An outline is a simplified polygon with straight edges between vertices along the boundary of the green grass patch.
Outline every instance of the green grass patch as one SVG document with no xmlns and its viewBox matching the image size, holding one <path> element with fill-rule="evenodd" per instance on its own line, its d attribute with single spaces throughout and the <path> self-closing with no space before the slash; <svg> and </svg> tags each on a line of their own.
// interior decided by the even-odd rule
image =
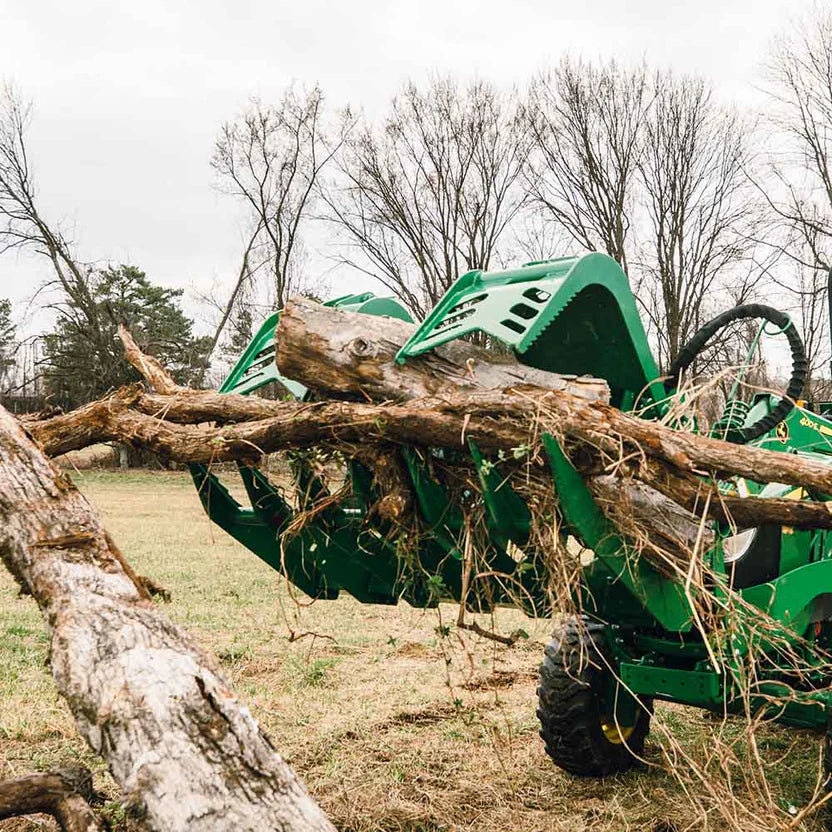
<svg viewBox="0 0 832 832">
<path fill-rule="evenodd" d="M 440 637 L 438 612 L 399 607 L 363 606 L 346 596 L 331 602 L 292 597 L 280 576 L 208 521 L 187 473 L 84 471 L 71 476 L 101 511 L 105 524 L 137 572 L 150 576 L 172 591 L 172 602 L 160 608 L 215 654 L 232 683 L 277 747 L 301 775 L 339 829 L 360 832 L 552 830 L 644 830 L 699 829 L 688 809 L 685 797 L 672 777 L 655 767 L 602 781 L 575 780 L 556 769 L 544 754 L 535 719 L 535 674 L 550 627 L 548 622 L 530 622 L 514 610 L 500 610 L 483 625 L 508 633 L 522 626 L 531 639 L 509 650 L 452 628 Z M 19 597 L 10 575 L 0 571 L 0 777 L 75 763 L 89 765 L 108 801 L 104 812 L 117 830 L 126 822 L 119 794 L 103 765 L 78 736 L 65 704 L 57 697 L 47 664 L 48 642 L 41 616 L 31 598 Z M 761 732 L 760 750 L 770 762 L 773 786 L 784 803 L 801 806 L 812 792 L 817 765 L 818 737 L 770 725 Z M 695 710 L 658 705 L 658 712 L 686 748 L 706 747 L 716 725 Z M 648 741 L 648 762 L 661 762 L 660 749 Z M 443 605 L 441 622 L 454 621 L 456 608 Z M 495 687 L 479 683 L 490 678 L 515 680 Z"/>
</svg>

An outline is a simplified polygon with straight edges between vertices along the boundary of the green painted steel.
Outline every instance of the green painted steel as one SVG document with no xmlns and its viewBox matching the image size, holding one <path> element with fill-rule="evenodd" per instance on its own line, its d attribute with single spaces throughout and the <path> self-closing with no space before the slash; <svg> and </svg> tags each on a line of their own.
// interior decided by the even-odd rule
<svg viewBox="0 0 832 832">
<path fill-rule="evenodd" d="M 306 391 L 304 386 L 281 376 L 277 369 L 275 358 L 275 330 L 281 313 L 277 312 L 266 319 L 219 389 L 220 393 L 233 393 L 247 395 L 272 382 L 280 382 L 295 398 L 302 398 Z"/>
<path fill-rule="evenodd" d="M 520 548 L 525 547 L 528 541 L 531 527 L 531 514 L 526 504 L 512 489 L 507 479 L 501 476 L 497 466 L 482 457 L 475 442 L 469 438 L 468 445 L 478 476 L 484 501 L 488 512 L 489 524 L 493 537 L 504 540 L 504 545 L 510 541 Z"/>
<path fill-rule="evenodd" d="M 562 258 L 529 264 L 518 269 L 494 272 L 472 271 L 458 279 L 396 356 L 399 362 L 472 332 L 484 332 L 511 346 L 527 365 L 554 372 L 592 375 L 606 379 L 613 391 L 613 403 L 619 406 L 646 390 L 653 401 L 660 401 L 665 395 L 626 276 L 616 262 L 604 254 L 594 253 L 575 258 Z"/>
<path fill-rule="evenodd" d="M 782 624 L 782 635 L 791 641 L 795 641 L 804 635 L 816 609 L 820 605 L 832 606 L 832 558 L 828 556 L 821 560 L 799 566 L 769 582 L 740 591 L 741 598 L 766 613 L 769 617 Z"/>
<path fill-rule="evenodd" d="M 191 471 L 209 517 L 310 597 L 332 600 L 343 590 L 365 603 L 433 605 L 444 599 L 460 601 L 477 612 L 510 603 L 533 615 L 548 615 L 548 553 L 534 550 L 531 513 L 504 473 L 508 459 L 488 456 L 469 440 L 467 449 L 400 448 L 402 467 L 410 479 L 422 534 L 417 555 L 401 544 L 395 527 L 370 515 L 379 497 L 371 471 L 352 461 L 347 467 L 344 487 L 349 499 L 333 500 L 303 453 L 292 455 L 292 486 L 279 489 L 258 469 L 239 468 L 250 507 L 240 504 L 207 468 L 195 465 Z M 757 705 L 788 683 L 788 667 L 778 668 L 778 643 L 789 642 L 812 669 L 818 666 L 814 644 L 832 647 L 832 531 L 782 528 L 751 530 L 717 527 L 717 545 L 700 555 L 717 572 L 712 592 L 735 616 L 730 638 L 713 632 L 706 643 L 693 623 L 691 600 L 680 581 L 665 576 L 638 555 L 638 547 L 609 522 L 556 438 L 545 433 L 542 438 L 560 516 L 563 544 L 573 538 L 585 548 L 579 599 L 584 612 L 605 623 L 605 636 L 624 684 L 634 693 L 717 710 L 740 710 L 736 677 L 747 652 L 770 654 Z M 401 363 L 450 340 L 479 332 L 503 341 L 528 365 L 563 373 L 588 373 L 608 380 L 615 406 L 654 418 L 667 399 L 625 275 L 612 259 L 596 253 L 547 261 L 499 272 L 469 272 L 452 286 L 396 357 Z M 801 405 L 756 445 L 832 464 L 832 419 Z M 280 377 L 274 364 L 277 312 L 264 323 L 220 390 L 248 394 L 275 380 L 297 399 L 308 395 L 304 386 Z M 823 727 L 832 703 L 832 681 L 813 669 L 806 677 L 811 690 L 800 692 L 773 717 L 792 725 Z M 478 489 L 452 495 L 434 474 L 435 466 L 468 453 L 478 476 Z M 395 300 L 366 293 L 335 298 L 329 305 L 373 315 L 411 319 Z M 795 499 L 827 499 L 792 486 L 737 480 L 717 484 L 726 493 Z M 478 542 L 477 582 L 466 579 L 466 509 L 483 512 L 489 540 Z M 760 393 L 750 404 L 734 408 L 730 415 L 751 425 L 777 407 L 778 397 Z M 769 572 L 757 570 L 751 583 L 741 581 L 745 550 L 767 559 Z M 752 625 L 764 613 L 777 624 L 763 640 Z M 313 517 L 295 533 L 288 531 L 303 511 Z M 711 665 L 713 655 L 726 657 L 717 668 Z"/>
<path fill-rule="evenodd" d="M 832 419 L 797 405 L 776 430 L 756 444 L 771 450 L 786 450 L 791 453 L 797 452 L 829 465 L 829 457 L 832 453 Z M 761 394 L 756 397 L 752 408 L 747 419 L 748 422 L 771 410 L 779 400 L 775 396 Z"/>
<path fill-rule="evenodd" d="M 268 521 L 262 513 L 252 508 L 244 508 L 206 466 L 192 465 L 191 472 L 202 504 L 212 521 L 253 552 L 270 566 L 283 574 L 295 585 L 312 598 L 334 598 L 338 596 L 338 587 L 328 588 L 314 561 L 305 559 L 303 550 L 295 546 L 281 548 L 278 541 L 280 532 L 291 515 L 281 518 L 276 514 L 271 514 Z M 262 506 L 258 499 L 258 506 Z"/>
<path fill-rule="evenodd" d="M 645 663 L 624 661 L 620 663 L 619 670 L 623 684 L 634 694 L 674 701 L 706 708 L 715 708 L 721 705 L 724 697 L 722 677 L 709 670 L 685 670 L 662 666 L 653 666 Z"/>
<path fill-rule="evenodd" d="M 664 629 L 680 633 L 689 631 L 693 624 L 690 606 L 681 584 L 663 576 L 642 558 L 638 557 L 635 549 L 622 538 L 601 511 L 581 477 L 566 456 L 557 440 L 545 432 L 541 437 L 550 465 L 559 506 L 567 528 L 603 562 L 607 575 L 596 571 L 595 580 L 587 585 L 591 593 L 599 579 L 608 584 L 619 584 L 631 594 L 633 607 L 642 608 Z M 599 586 L 599 591 L 604 592 L 606 588 Z"/>
</svg>

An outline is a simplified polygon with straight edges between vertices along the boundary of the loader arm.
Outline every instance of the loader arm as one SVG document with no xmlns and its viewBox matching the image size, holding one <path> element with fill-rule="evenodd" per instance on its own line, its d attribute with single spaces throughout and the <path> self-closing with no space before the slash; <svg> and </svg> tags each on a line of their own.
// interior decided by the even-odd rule
<svg viewBox="0 0 832 832">
<path fill-rule="evenodd" d="M 555 436 L 541 435 L 559 515 L 547 519 L 563 543 L 570 534 L 589 550 L 575 598 L 588 621 L 564 626 L 548 649 L 541 673 L 539 714 L 548 751 L 557 764 L 574 773 L 607 774 L 630 766 L 644 741 L 653 697 L 719 710 L 739 709 L 736 680 L 748 654 L 767 657 L 766 671 L 760 673 L 760 697 L 793 682 L 771 641 L 775 638 L 814 661 L 816 646 L 832 646 L 832 532 L 779 527 L 752 529 L 716 528 L 715 545 L 693 553 L 709 571 L 709 584 L 692 587 L 656 568 L 606 516 Z M 345 466 L 344 499 L 335 500 L 301 453 L 292 458 L 292 482 L 276 484 L 257 469 L 239 468 L 248 505 L 237 501 L 214 473 L 201 466 L 191 470 L 209 517 L 312 598 L 333 599 L 343 590 L 365 603 L 393 604 L 401 600 L 425 608 L 452 599 L 478 612 L 509 604 L 537 617 L 551 615 L 547 551 L 535 551 L 532 510 L 512 487 L 502 458 L 485 454 L 472 441 L 450 453 L 469 455 L 477 485 L 456 501 L 438 476 L 436 463 L 449 449 L 399 448 L 401 467 L 412 491 L 419 550 L 415 558 L 398 545 L 399 529 L 370 510 L 380 497 L 371 471 L 354 461 Z M 617 263 L 600 252 L 536 262 L 509 271 L 470 271 L 455 282 L 397 353 L 400 364 L 451 340 L 478 334 L 485 343 L 502 342 L 523 363 L 545 371 L 603 378 L 611 388 L 611 405 L 649 419 L 663 415 L 671 398 L 659 373 L 627 279 Z M 686 346 L 687 361 L 725 321 L 758 316 L 777 323 L 792 345 L 793 369 L 789 397 L 760 394 L 750 402 L 733 401 L 716 428 L 729 438 L 832 462 L 832 420 L 799 405 L 790 411 L 783 401 L 798 398 L 802 344 L 789 317 L 762 305 L 738 306 L 710 322 Z M 303 385 L 280 375 L 275 364 L 277 312 L 266 321 L 221 387 L 222 392 L 252 393 L 275 381 L 295 399 L 308 395 Z M 832 713 L 832 680 L 809 673 L 795 697 L 775 715 L 784 723 L 824 726 Z M 327 304 L 371 315 L 411 318 L 395 300 L 365 294 L 340 297 Z M 711 593 L 719 609 L 734 607 L 732 627 L 705 633 L 693 623 L 697 593 Z M 485 532 L 473 590 L 466 555 L 466 511 L 480 511 Z M 735 493 L 806 499 L 805 489 L 731 481 L 718 486 Z M 568 747 L 576 725 L 562 721 L 559 709 L 571 711 L 576 700 L 590 703 L 580 716 L 587 754 Z M 591 672 L 574 664 L 570 655 L 578 647 L 595 651 L 604 661 Z M 765 639 L 755 634 L 754 620 L 765 612 L 775 622 Z M 294 521 L 312 510 L 301 531 L 288 533 Z"/>
</svg>

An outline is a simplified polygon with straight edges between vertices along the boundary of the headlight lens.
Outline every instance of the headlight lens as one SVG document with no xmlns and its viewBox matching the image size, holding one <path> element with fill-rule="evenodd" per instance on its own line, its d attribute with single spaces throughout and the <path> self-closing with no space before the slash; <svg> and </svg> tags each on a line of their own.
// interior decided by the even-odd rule
<svg viewBox="0 0 832 832">
<path fill-rule="evenodd" d="M 747 551 L 750 547 L 757 531 L 756 527 L 739 531 L 735 534 L 724 539 L 723 546 L 724 561 L 727 565 L 740 559 Z"/>
</svg>

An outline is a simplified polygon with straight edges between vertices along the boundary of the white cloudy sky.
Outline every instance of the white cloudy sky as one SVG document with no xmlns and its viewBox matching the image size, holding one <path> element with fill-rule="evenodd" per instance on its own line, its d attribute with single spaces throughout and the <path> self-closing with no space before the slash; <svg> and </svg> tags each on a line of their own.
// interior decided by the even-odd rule
<svg viewBox="0 0 832 832">
<path fill-rule="evenodd" d="M 339 2 L 268 0 L 129 0 L 0 0 L 0 78 L 15 81 L 36 104 L 29 144 L 35 163 L 43 214 L 73 230 L 82 259 L 128 262 L 142 267 L 154 281 L 193 289 L 231 278 L 240 244 L 236 206 L 213 189 L 209 157 L 216 130 L 254 95 L 275 100 L 289 81 L 320 82 L 333 106 L 350 103 L 373 115 L 381 112 L 401 81 L 438 71 L 487 77 L 502 85 L 522 84 L 532 72 L 566 52 L 655 63 L 710 77 L 722 97 L 750 107 L 761 97 L 754 87 L 769 41 L 812 0 L 501 0 L 406 0 L 343 0 Z M 32 258 L 0 256 L 0 295 L 24 300 L 47 273 L 46 266 Z M 312 268 L 324 270 L 327 260 L 316 257 Z M 352 279 L 340 273 L 335 281 Z"/>
</svg>

